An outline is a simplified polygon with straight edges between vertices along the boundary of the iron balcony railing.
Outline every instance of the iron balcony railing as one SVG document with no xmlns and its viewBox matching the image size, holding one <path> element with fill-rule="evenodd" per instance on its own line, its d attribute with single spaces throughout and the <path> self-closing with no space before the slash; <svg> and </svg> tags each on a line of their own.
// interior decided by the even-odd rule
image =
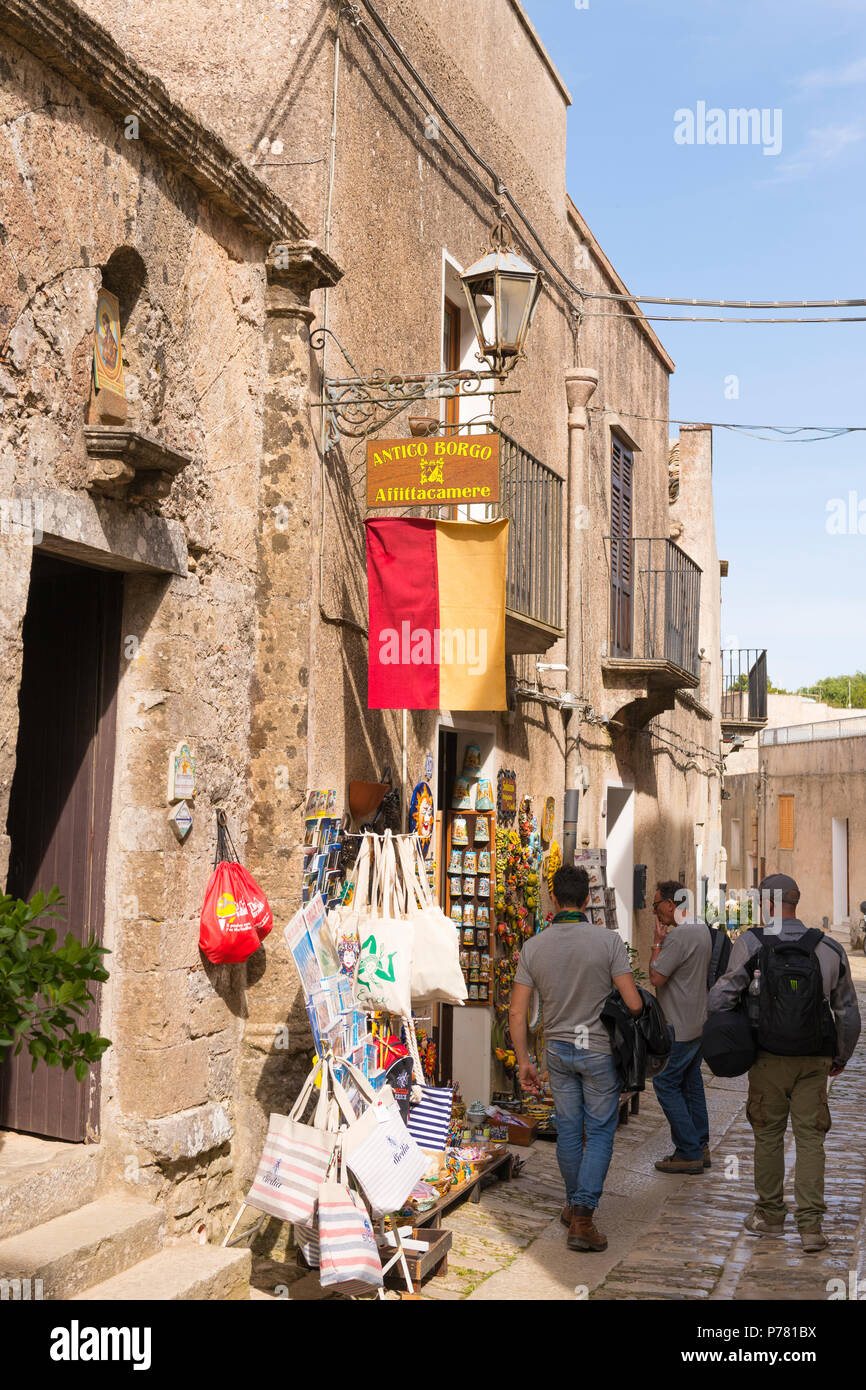
<svg viewBox="0 0 866 1390">
<path fill-rule="evenodd" d="M 767 676 L 766 649 L 723 649 L 721 653 L 722 677 L 721 721 L 761 723 L 767 720 Z"/>
<path fill-rule="evenodd" d="M 680 667 L 696 678 L 700 677 L 699 629 L 701 568 L 679 547 L 667 538 L 638 538 L 606 537 L 610 550 L 610 651 L 612 656 L 637 660 L 664 659 Z"/>
<path fill-rule="evenodd" d="M 556 472 L 541 462 L 504 432 L 500 437 L 500 504 L 491 509 L 491 515 L 510 518 L 506 589 L 506 607 L 522 617 L 557 630 L 562 629 L 562 574 L 563 552 L 562 531 L 563 481 Z"/>
</svg>

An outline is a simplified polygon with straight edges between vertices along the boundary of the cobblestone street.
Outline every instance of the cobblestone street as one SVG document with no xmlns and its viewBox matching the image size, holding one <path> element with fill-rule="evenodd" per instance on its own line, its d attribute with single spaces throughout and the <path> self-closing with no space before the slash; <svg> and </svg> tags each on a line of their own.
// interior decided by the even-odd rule
<svg viewBox="0 0 866 1390">
<path fill-rule="evenodd" d="M 527 1164 L 517 1181 L 487 1188 L 479 1205 L 464 1204 L 445 1220 L 454 1237 L 448 1273 L 425 1284 L 424 1296 L 433 1299 L 649 1299 L 723 1300 L 826 1299 L 830 1279 L 842 1279 L 847 1290 L 852 1271 L 862 1287 L 866 1278 L 863 1201 L 866 1190 L 866 1129 L 862 1122 L 866 1067 L 866 1045 L 863 1038 L 845 1072 L 831 1084 L 832 1129 L 826 1143 L 826 1231 L 832 1243 L 821 1255 L 804 1255 L 790 1214 L 784 1238 L 753 1238 L 743 1233 L 743 1221 L 753 1203 L 752 1132 L 745 1118 L 746 1078 L 728 1081 L 705 1075 L 710 1116 L 713 1168 L 700 1177 L 658 1175 L 652 1163 L 671 1148 L 669 1130 L 651 1089 L 641 1095 L 640 1112 L 618 1131 L 613 1160 L 599 1212 L 599 1226 L 609 1238 L 608 1250 L 597 1256 L 568 1251 L 559 1215 L 564 1197 L 553 1144 L 539 1142 L 521 1152 Z M 862 1011 L 866 1009 L 866 959 L 860 955 L 850 960 Z M 788 1132 L 786 1197 L 792 1207 L 793 1139 Z"/>
</svg>

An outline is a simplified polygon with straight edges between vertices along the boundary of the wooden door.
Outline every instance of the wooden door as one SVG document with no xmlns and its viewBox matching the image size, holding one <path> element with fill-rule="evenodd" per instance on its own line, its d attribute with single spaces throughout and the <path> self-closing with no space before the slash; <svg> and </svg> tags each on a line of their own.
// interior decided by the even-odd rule
<svg viewBox="0 0 866 1390">
<path fill-rule="evenodd" d="M 625 657 L 632 656 L 633 632 L 633 553 L 632 528 L 633 454 L 614 436 L 612 440 L 611 467 L 611 655 Z"/>
<path fill-rule="evenodd" d="M 27 609 L 23 629 L 23 661 L 16 760 L 7 828 L 12 843 L 7 893 L 26 899 L 57 884 L 66 900 L 57 933 L 71 932 L 79 939 L 103 936 L 105 869 L 114 761 L 117 677 L 119 672 L 122 575 L 79 566 L 37 552 L 34 556 Z M 0 1126 L 71 1141 L 99 1138 L 99 1066 L 93 1066 L 83 1084 L 72 1073 L 40 1063 L 32 1072 L 30 1055 L 25 1051 L 0 1063 Z M 99 986 L 93 1006 L 79 1024 L 83 1030 L 99 1028 Z"/>
</svg>

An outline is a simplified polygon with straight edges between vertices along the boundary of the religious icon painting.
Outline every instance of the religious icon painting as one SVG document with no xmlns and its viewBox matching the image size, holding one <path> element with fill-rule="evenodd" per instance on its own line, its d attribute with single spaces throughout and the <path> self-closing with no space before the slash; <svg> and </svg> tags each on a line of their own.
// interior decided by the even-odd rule
<svg viewBox="0 0 866 1390">
<path fill-rule="evenodd" d="M 541 826 L 541 837 L 542 843 L 545 848 L 550 844 L 553 834 L 555 811 L 555 801 L 553 797 L 548 797 L 545 802 Z"/>
<path fill-rule="evenodd" d="M 121 397 L 125 395 L 118 297 L 107 290 L 100 289 L 97 298 L 97 322 L 94 338 L 94 382 L 98 390 L 106 389 Z"/>
<path fill-rule="evenodd" d="M 497 779 L 497 812 L 499 822 L 506 825 L 513 824 L 518 809 L 517 786 L 516 773 L 512 770 L 500 769 Z"/>
</svg>

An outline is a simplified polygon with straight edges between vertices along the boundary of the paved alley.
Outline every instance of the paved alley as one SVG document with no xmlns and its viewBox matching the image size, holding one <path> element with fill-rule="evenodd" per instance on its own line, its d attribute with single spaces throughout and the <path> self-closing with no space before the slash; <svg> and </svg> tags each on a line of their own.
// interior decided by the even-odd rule
<svg viewBox="0 0 866 1390">
<path fill-rule="evenodd" d="M 791 1215 L 783 1239 L 756 1239 L 743 1233 L 743 1221 L 753 1202 L 752 1133 L 745 1117 L 746 1078 L 729 1081 L 706 1076 L 711 1121 L 713 1168 L 700 1178 L 658 1175 L 652 1163 L 671 1149 L 668 1127 L 651 1089 L 641 1096 L 640 1113 L 618 1131 L 613 1161 L 599 1212 L 599 1224 L 610 1244 L 601 1255 L 569 1252 L 559 1218 L 563 1197 L 554 1144 L 537 1142 L 524 1154 L 526 1166 L 518 1180 L 486 1189 L 480 1205 L 465 1204 L 446 1219 L 455 1237 L 447 1274 L 425 1284 L 425 1298 L 444 1300 L 676 1299 L 699 1300 L 828 1298 L 828 1281 L 840 1278 L 847 1289 L 852 1272 L 865 1284 L 864 1197 L 866 1190 L 866 1128 L 862 1123 L 866 1070 L 866 1043 L 863 1038 L 843 1075 L 831 1083 L 832 1129 L 827 1139 L 826 1228 L 832 1243 L 822 1255 L 803 1256 Z M 850 960 L 862 1007 L 866 1014 L 866 958 L 860 955 Z M 793 1142 L 789 1132 L 787 1197 L 792 1204 Z"/>
</svg>

